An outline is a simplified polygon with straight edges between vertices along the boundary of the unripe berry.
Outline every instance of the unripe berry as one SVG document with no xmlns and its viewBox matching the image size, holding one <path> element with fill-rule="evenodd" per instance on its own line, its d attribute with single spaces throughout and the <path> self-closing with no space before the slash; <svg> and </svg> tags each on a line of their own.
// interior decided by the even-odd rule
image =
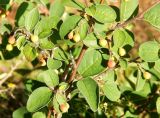
<svg viewBox="0 0 160 118">
<path fill-rule="evenodd" d="M 62 104 L 60 105 L 60 109 L 63 113 L 68 112 L 69 106 L 69 104 L 67 103 Z"/>
<path fill-rule="evenodd" d="M 10 36 L 8 41 L 10 44 L 14 44 L 15 43 L 15 39 L 14 36 Z"/>
<path fill-rule="evenodd" d="M 114 60 L 110 59 L 107 64 L 108 66 L 108 68 L 114 68 L 116 66 L 116 62 Z"/>
<path fill-rule="evenodd" d="M 107 47 L 107 41 L 104 39 L 100 39 L 99 41 L 99 45 L 102 47 Z"/>
<path fill-rule="evenodd" d="M 6 50 L 11 51 L 13 50 L 13 46 L 11 44 L 7 44 L 6 49 Z"/>
<path fill-rule="evenodd" d="M 122 56 L 126 55 L 126 50 L 123 48 L 119 48 L 119 55 Z"/>
<path fill-rule="evenodd" d="M 81 39 L 80 38 L 80 34 L 78 33 L 76 33 L 73 38 L 73 39 L 75 42 L 79 42 Z"/>
<path fill-rule="evenodd" d="M 144 73 L 143 71 L 143 77 L 147 80 L 149 80 L 151 78 L 151 74 L 149 72 L 145 71 Z"/>
<path fill-rule="evenodd" d="M 33 43 L 37 43 L 38 41 L 38 36 L 36 35 L 31 35 L 31 40 Z"/>
<path fill-rule="evenodd" d="M 73 36 L 73 31 L 72 31 L 68 34 L 68 38 L 71 39 L 72 39 L 74 35 Z"/>
</svg>

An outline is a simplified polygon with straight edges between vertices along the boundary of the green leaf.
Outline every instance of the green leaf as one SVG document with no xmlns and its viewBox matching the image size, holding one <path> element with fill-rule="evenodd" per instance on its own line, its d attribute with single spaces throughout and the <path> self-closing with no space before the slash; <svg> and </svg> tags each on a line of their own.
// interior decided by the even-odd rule
<svg viewBox="0 0 160 118">
<path fill-rule="evenodd" d="M 120 13 L 120 17 L 121 21 L 125 21 L 129 19 L 134 12 L 138 6 L 138 0 L 121 0 Z"/>
<path fill-rule="evenodd" d="M 92 6 L 85 8 L 85 10 L 86 14 L 87 14 L 93 17 L 96 11 L 96 9 L 95 5 L 92 5 Z"/>
<path fill-rule="evenodd" d="M 78 9 L 79 10 L 83 10 L 85 8 L 84 4 L 83 4 L 77 0 L 63 0 L 63 5 L 66 6 Z"/>
<path fill-rule="evenodd" d="M 142 59 L 145 61 L 150 62 L 154 62 L 158 60 L 159 59 L 159 55 L 158 55 L 160 47 L 160 45 L 155 41 L 149 41 L 144 43 L 140 46 L 139 51 L 139 55 L 141 58 Z"/>
<path fill-rule="evenodd" d="M 65 9 L 65 8 L 62 3 L 63 0 L 53 0 L 55 1 L 51 4 L 50 11 L 50 16 L 56 16 L 60 18 L 63 14 Z"/>
<path fill-rule="evenodd" d="M 124 44 L 126 38 L 124 30 L 118 29 L 114 31 L 113 36 L 113 40 L 114 46 L 115 46 L 119 48 L 120 47 Z"/>
<path fill-rule="evenodd" d="M 136 91 L 138 91 L 142 90 L 145 84 L 145 80 L 146 79 L 142 78 L 142 74 L 140 70 L 138 70 L 137 80 L 136 85 Z"/>
<path fill-rule="evenodd" d="M 58 21 L 59 23 L 59 18 L 56 16 L 52 17 L 48 17 L 44 18 L 39 22 L 37 24 L 34 31 L 34 35 L 36 35 L 40 38 L 44 38 L 49 37 L 52 33 L 52 28 L 56 28 Z"/>
<path fill-rule="evenodd" d="M 31 32 L 34 28 L 35 27 L 39 20 L 40 15 L 39 14 L 38 8 L 36 8 L 38 7 L 34 8 L 26 15 L 25 22 L 25 26 L 27 30 Z"/>
<path fill-rule="evenodd" d="M 150 83 L 146 82 L 145 83 L 145 84 L 142 90 L 138 91 L 133 91 L 132 93 L 136 94 L 143 97 L 147 97 L 151 92 L 151 88 Z"/>
<path fill-rule="evenodd" d="M 34 112 L 40 109 L 48 104 L 52 96 L 52 92 L 49 88 L 45 87 L 40 87 L 36 89 L 35 89 L 29 97 L 28 101 L 27 102 L 27 110 L 30 112 Z"/>
<path fill-rule="evenodd" d="M 87 21 L 84 19 L 80 21 L 78 25 L 79 27 L 79 33 L 82 40 L 85 38 L 88 32 L 89 25 Z"/>
<path fill-rule="evenodd" d="M 65 95 L 61 93 L 58 93 L 57 91 L 56 95 L 56 99 L 59 105 L 63 104 L 67 102 L 67 99 Z"/>
<path fill-rule="evenodd" d="M 5 34 L 3 33 L 8 33 L 9 35 L 12 29 L 12 26 L 11 25 L 8 21 L 8 20 L 4 18 L 3 20 L 1 17 L 0 30 L 0 34 L 3 35 Z"/>
<path fill-rule="evenodd" d="M 78 72 L 81 76 L 86 77 L 95 75 L 102 71 L 104 69 L 101 64 L 102 62 L 102 57 L 99 51 L 94 50 L 92 49 L 88 49 L 85 53 L 83 58 L 78 68 Z"/>
<path fill-rule="evenodd" d="M 46 118 L 46 115 L 42 112 L 35 112 L 32 116 L 32 118 Z"/>
<path fill-rule="evenodd" d="M 53 43 L 47 38 L 42 38 L 44 39 L 39 39 L 39 44 L 40 48 L 45 49 L 51 49 L 55 47 Z"/>
<path fill-rule="evenodd" d="M 53 99 L 53 106 L 55 111 L 59 113 L 61 113 L 60 109 L 58 108 L 60 107 L 58 102 L 56 98 L 56 96 L 54 96 Z"/>
<path fill-rule="evenodd" d="M 96 5 L 96 11 L 93 16 L 96 20 L 102 23 L 109 23 L 114 22 L 117 16 L 115 11 L 113 11 L 115 10 L 110 7 L 106 5 Z"/>
<path fill-rule="evenodd" d="M 144 20 L 145 20 L 155 27 L 159 29 L 160 29 L 160 3 L 156 5 L 145 13 L 144 16 Z"/>
<path fill-rule="evenodd" d="M 92 110 L 93 111 L 95 112 L 97 110 L 99 102 L 99 89 L 97 84 L 93 79 L 89 78 L 84 78 L 86 79 L 83 79 L 77 82 L 77 86 L 79 90 L 85 98 L 87 102 Z"/>
<path fill-rule="evenodd" d="M 26 107 L 21 107 L 17 109 L 13 112 L 12 117 L 15 118 L 23 118 L 28 117 L 26 118 L 31 118 L 31 114 L 27 111 Z"/>
<path fill-rule="evenodd" d="M 37 53 L 36 49 L 29 44 L 26 44 L 23 48 L 23 53 L 28 61 L 32 61 L 37 57 Z"/>
<path fill-rule="evenodd" d="M 57 74 L 56 74 L 54 70 L 47 70 L 45 71 L 44 71 L 38 75 L 38 77 L 43 79 L 47 86 L 51 87 L 52 88 L 59 84 L 59 78 Z"/>
<path fill-rule="evenodd" d="M 62 49 L 58 48 L 57 47 L 54 51 L 54 58 L 58 60 L 65 61 L 67 60 L 67 57 L 65 53 Z"/>
<path fill-rule="evenodd" d="M 74 29 L 80 20 L 82 18 L 80 16 L 72 15 L 74 16 L 69 16 L 62 24 L 60 28 L 60 34 L 61 38 L 64 38 L 68 32 L 69 33 L 72 29 Z"/>
<path fill-rule="evenodd" d="M 97 34 L 108 31 L 113 24 L 111 23 L 107 23 L 103 24 L 98 22 L 95 22 L 94 29 L 94 33 Z"/>
<path fill-rule="evenodd" d="M 155 62 L 155 64 L 154 69 L 158 71 L 159 73 L 160 71 L 160 65 L 159 67 L 160 63 L 160 58 L 159 60 Z"/>
<path fill-rule="evenodd" d="M 115 82 L 107 81 L 103 87 L 102 89 L 105 95 L 108 99 L 112 101 L 116 101 L 120 98 L 121 94 L 121 93 L 117 87 L 117 84 Z"/>
<path fill-rule="evenodd" d="M 19 50 L 23 49 L 22 48 L 25 44 L 26 40 L 25 36 L 21 36 L 17 38 L 19 39 L 16 40 L 16 45 Z"/>
<path fill-rule="evenodd" d="M 78 58 L 82 49 L 82 46 L 78 46 L 74 48 L 73 51 L 73 56 L 75 59 L 79 59 Z"/>
<path fill-rule="evenodd" d="M 126 30 L 122 29 L 118 29 L 114 31 L 113 36 L 114 48 L 118 48 L 117 49 L 120 47 L 123 47 L 127 45 L 130 45 L 132 48 L 134 46 L 134 42 L 133 38 Z"/>
<path fill-rule="evenodd" d="M 128 65 L 128 61 L 124 59 L 120 59 L 119 62 L 119 64 L 122 69 L 126 69 Z"/>
<path fill-rule="evenodd" d="M 160 114 L 160 97 L 158 97 L 156 103 L 157 112 Z"/>
<path fill-rule="evenodd" d="M 17 10 L 15 18 L 15 22 L 16 26 L 24 26 L 25 24 L 26 15 L 27 15 L 30 10 L 34 8 L 34 4 L 31 2 L 24 2 L 21 4 L 20 5 Z"/>
<path fill-rule="evenodd" d="M 83 41 L 83 42 L 87 47 L 94 48 L 100 48 L 100 46 L 96 43 L 98 42 L 96 37 L 94 33 L 91 33 L 87 35 L 87 36 Z"/>
<path fill-rule="evenodd" d="M 50 58 L 48 58 L 47 63 L 47 67 L 50 69 L 57 69 L 61 67 L 62 66 L 62 62 L 61 61 Z"/>
<path fill-rule="evenodd" d="M 103 80 L 105 81 L 109 81 L 114 82 L 115 80 L 115 74 L 114 70 L 108 70 L 102 77 Z"/>
</svg>

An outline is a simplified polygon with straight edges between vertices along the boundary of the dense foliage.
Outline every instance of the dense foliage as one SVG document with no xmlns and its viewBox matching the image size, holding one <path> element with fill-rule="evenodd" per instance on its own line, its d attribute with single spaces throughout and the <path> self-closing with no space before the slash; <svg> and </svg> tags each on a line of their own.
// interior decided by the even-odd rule
<svg viewBox="0 0 160 118">
<path fill-rule="evenodd" d="M 121 0 L 120 8 L 113 6 L 109 6 L 105 0 L 84 0 L 83 2 L 78 0 L 55 0 L 51 2 L 48 0 L 0 0 L 0 12 L 1 16 L 0 21 L 0 57 L 3 63 L 12 60 L 13 65 L 8 72 L 0 74 L 0 89 L 3 90 L 7 88 L 14 88 L 15 85 L 6 81 L 16 73 L 24 79 L 26 105 L 19 108 L 13 112 L 13 118 L 60 118 L 62 117 L 67 118 L 94 118 L 117 117 L 151 117 L 158 118 L 160 115 L 160 42 L 156 39 L 152 39 L 141 44 L 138 50 L 138 55 L 134 56 L 131 52 L 135 44 L 134 35 L 132 31 L 133 26 L 132 23 L 137 20 L 142 20 L 149 23 L 158 30 L 160 30 L 160 0 L 143 12 L 138 14 L 138 0 Z M 6 17 L 13 8 L 13 3 L 17 3 L 18 7 L 15 17 L 15 21 L 12 23 Z"/>
</svg>

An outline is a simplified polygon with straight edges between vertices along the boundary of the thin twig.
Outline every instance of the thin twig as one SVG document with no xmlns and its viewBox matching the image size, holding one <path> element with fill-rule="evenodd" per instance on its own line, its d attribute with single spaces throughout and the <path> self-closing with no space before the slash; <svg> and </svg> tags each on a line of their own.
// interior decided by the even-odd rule
<svg viewBox="0 0 160 118">
<path fill-rule="evenodd" d="M 47 113 L 47 118 L 51 118 L 52 108 L 49 108 L 48 115 Z"/>
<path fill-rule="evenodd" d="M 0 86 L 9 78 L 13 75 L 13 73 L 22 62 L 23 61 L 18 61 L 11 69 L 9 73 L 0 81 Z"/>
<path fill-rule="evenodd" d="M 76 63 L 73 68 L 73 70 L 70 77 L 68 81 L 68 83 L 71 83 L 74 79 L 76 75 L 77 70 L 84 55 L 86 51 L 86 47 L 84 45 L 82 49 L 82 50 L 78 59 L 76 62 Z"/>
</svg>

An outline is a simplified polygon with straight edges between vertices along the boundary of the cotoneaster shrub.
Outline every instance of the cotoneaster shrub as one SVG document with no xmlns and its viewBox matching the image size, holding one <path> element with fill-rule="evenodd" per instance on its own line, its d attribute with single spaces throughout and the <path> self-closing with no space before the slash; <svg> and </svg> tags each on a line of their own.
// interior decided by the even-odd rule
<svg viewBox="0 0 160 118">
<path fill-rule="evenodd" d="M 1 18 L 0 28 L 1 40 L 0 48 L 1 54 L 1 60 L 9 60 L 16 58 L 15 64 L 9 73 L 1 73 L 2 77 L 0 80 L 0 86 L 3 86 L 7 79 L 11 77 L 14 72 L 18 72 L 17 69 L 28 69 L 29 67 L 25 66 L 22 68 L 19 66 L 27 62 L 30 66 L 30 73 L 24 74 L 25 80 L 24 85 L 27 96 L 26 106 L 21 107 L 13 112 L 13 118 L 59 118 L 63 117 L 74 118 L 85 118 L 125 117 L 151 117 L 158 118 L 160 113 L 160 42 L 156 39 L 152 39 L 143 43 L 139 46 L 137 58 L 133 58 L 131 51 L 134 47 L 135 43 L 134 36 L 131 26 L 134 21 L 141 20 L 150 24 L 158 30 L 160 29 L 160 2 L 159 0 L 142 13 L 138 13 L 139 0 L 121 0 L 119 8 L 114 6 L 109 6 L 105 0 L 86 0 L 82 1 L 74 0 L 55 0 L 51 2 L 48 0 L 29 0 L 25 1 L 21 0 L 14 0 L 6 1 L 2 0 L 1 10 L 0 8 Z M 5 16 L 12 7 L 12 3 L 18 3 L 18 8 L 13 26 Z"/>
</svg>

